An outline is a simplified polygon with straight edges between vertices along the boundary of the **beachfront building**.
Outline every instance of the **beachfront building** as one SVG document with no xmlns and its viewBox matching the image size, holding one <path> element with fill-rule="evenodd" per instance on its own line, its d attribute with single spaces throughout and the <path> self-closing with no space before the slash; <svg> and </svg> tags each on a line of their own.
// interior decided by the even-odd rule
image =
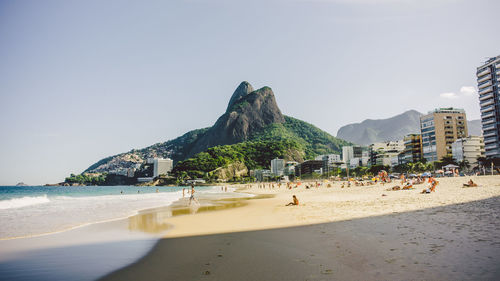
<svg viewBox="0 0 500 281">
<path fill-rule="evenodd" d="M 375 165 L 394 166 L 399 163 L 399 154 L 403 152 L 405 148 L 404 140 L 400 140 L 398 141 L 393 141 L 374 143 L 369 146 L 370 158 L 370 163 L 373 167 Z"/>
<path fill-rule="evenodd" d="M 299 164 L 298 162 L 293 161 L 289 161 L 285 163 L 284 174 L 286 176 L 295 175 L 295 166 Z"/>
<path fill-rule="evenodd" d="M 426 115 L 420 117 L 420 125 L 422 140 L 422 149 L 423 157 L 429 162 L 440 160 L 443 156 L 452 156 L 452 143 L 459 138 L 465 138 L 468 134 L 466 114 L 464 110 L 450 107 L 451 108 L 440 108 L 430 112 Z"/>
<path fill-rule="evenodd" d="M 256 180 L 261 182 L 269 180 L 272 176 L 272 174 L 270 170 L 262 169 L 258 169 L 260 170 L 254 170 L 251 172 L 251 176 L 253 175 L 256 179 Z"/>
<path fill-rule="evenodd" d="M 315 156 L 315 160 L 329 161 L 327 162 L 329 163 L 342 162 L 340 155 L 336 154 L 327 154 L 325 155 L 320 155 L 316 157 Z"/>
<path fill-rule="evenodd" d="M 348 164 L 353 157 L 354 157 L 353 146 L 343 146 L 342 149 L 342 161 L 347 164 Z"/>
<path fill-rule="evenodd" d="M 285 161 L 284 159 L 280 159 L 276 158 L 276 159 L 271 160 L 271 173 L 275 176 L 280 176 L 284 175 Z"/>
<path fill-rule="evenodd" d="M 369 153 L 366 147 L 358 146 L 343 146 L 342 149 L 342 162 L 343 162 L 347 165 L 351 165 L 351 161 L 353 165 L 358 165 L 356 166 L 362 165 L 362 159 L 368 157 Z"/>
<path fill-rule="evenodd" d="M 469 163 L 470 167 L 473 168 L 478 166 L 478 157 L 485 157 L 485 147 L 484 140 L 482 136 L 469 136 L 465 138 L 457 139 L 452 145 L 452 153 L 453 157 L 457 162 L 461 162 L 465 160 Z"/>
<path fill-rule="evenodd" d="M 173 167 L 173 160 L 168 158 L 167 159 L 159 158 L 154 158 L 153 163 L 153 177 L 155 178 L 159 176 L 160 175 L 167 175 L 172 171 Z"/>
<path fill-rule="evenodd" d="M 335 169 L 341 165 L 342 163 L 340 155 L 336 154 L 327 154 L 325 155 L 320 155 L 315 158 L 315 160 L 322 161 L 323 161 L 323 171 L 327 173 Z"/>
<path fill-rule="evenodd" d="M 485 148 L 485 156 L 488 158 L 500 158 L 500 54 L 499 56 L 488 59 L 485 63 L 478 67 L 476 74 L 477 78 L 481 117 Z"/>
<path fill-rule="evenodd" d="M 404 142 L 404 150 L 400 155 L 400 161 L 399 159 L 400 164 L 414 163 L 422 160 L 422 139 L 420 134 L 410 134 L 406 136 L 405 136 L 403 140 Z"/>
<path fill-rule="evenodd" d="M 300 176 L 308 174 L 311 174 L 316 171 L 322 171 L 323 169 L 323 161 L 317 160 L 309 160 L 295 166 L 295 175 L 300 177 Z"/>
</svg>

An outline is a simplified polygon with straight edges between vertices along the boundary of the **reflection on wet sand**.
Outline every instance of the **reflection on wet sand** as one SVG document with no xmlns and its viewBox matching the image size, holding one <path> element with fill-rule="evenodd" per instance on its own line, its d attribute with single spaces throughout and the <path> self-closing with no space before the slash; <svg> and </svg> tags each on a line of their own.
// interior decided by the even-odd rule
<svg viewBox="0 0 500 281">
<path fill-rule="evenodd" d="M 166 231 L 172 227 L 168 222 L 168 217 L 193 214 L 201 212 L 214 211 L 240 207 L 247 205 L 247 200 L 261 199 L 274 197 L 274 195 L 265 194 L 252 197 L 240 198 L 228 198 L 215 200 L 204 198 L 199 198 L 199 204 L 189 204 L 189 200 L 186 198 L 181 199 L 170 206 L 166 207 L 150 209 L 143 211 L 136 215 L 129 218 L 128 229 L 131 231 L 139 231 L 147 233 L 160 234 Z"/>
</svg>

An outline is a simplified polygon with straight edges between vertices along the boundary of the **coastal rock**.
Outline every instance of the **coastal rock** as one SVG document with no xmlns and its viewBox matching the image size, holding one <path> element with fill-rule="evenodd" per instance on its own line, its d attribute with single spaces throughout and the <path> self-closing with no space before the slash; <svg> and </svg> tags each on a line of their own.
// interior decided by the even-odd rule
<svg viewBox="0 0 500 281">
<path fill-rule="evenodd" d="M 213 171 L 214 178 L 218 178 L 217 179 L 225 182 L 234 178 L 239 178 L 248 175 L 248 170 L 246 166 L 242 163 L 240 162 L 237 162 L 230 164 L 226 167 L 221 167 Z"/>
</svg>

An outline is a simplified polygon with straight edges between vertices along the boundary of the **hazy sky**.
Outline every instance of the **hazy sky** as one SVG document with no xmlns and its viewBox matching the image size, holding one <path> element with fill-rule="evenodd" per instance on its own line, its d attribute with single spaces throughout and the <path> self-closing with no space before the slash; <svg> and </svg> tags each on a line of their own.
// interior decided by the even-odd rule
<svg viewBox="0 0 500 281">
<path fill-rule="evenodd" d="M 334 135 L 341 126 L 366 119 L 386 118 L 410 109 L 426 112 L 440 106 L 465 107 L 469 119 L 479 119 L 479 106 L 476 92 L 475 69 L 488 57 L 500 55 L 500 1 L 420 0 L 345 0 L 219 1 L 215 0 L 159 1 L 0 1 L 0 184 L 14 184 L 21 181 L 32 184 L 62 181 L 69 173 L 79 173 L 100 158 L 174 138 L 192 129 L 211 126 L 224 111 L 232 93 L 241 81 L 247 80 L 256 88 L 271 86 L 283 113 L 312 123 Z"/>
</svg>

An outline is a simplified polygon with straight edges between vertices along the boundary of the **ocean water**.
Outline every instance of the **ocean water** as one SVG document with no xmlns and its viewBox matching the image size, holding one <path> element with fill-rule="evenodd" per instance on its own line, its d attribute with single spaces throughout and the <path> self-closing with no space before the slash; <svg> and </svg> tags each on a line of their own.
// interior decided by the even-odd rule
<svg viewBox="0 0 500 281">
<path fill-rule="evenodd" d="M 94 223 L 114 220 L 129 217 L 144 209 L 170 205 L 175 201 L 181 198 L 183 187 L 148 187 L 126 186 L 73 186 L 69 187 L 59 186 L 0 186 L 0 239 L 6 239 L 28 237 L 58 232 Z M 215 194 L 222 193 L 220 187 L 196 187 L 197 194 Z M 186 188 L 186 196 L 187 192 L 190 188 Z"/>
</svg>

